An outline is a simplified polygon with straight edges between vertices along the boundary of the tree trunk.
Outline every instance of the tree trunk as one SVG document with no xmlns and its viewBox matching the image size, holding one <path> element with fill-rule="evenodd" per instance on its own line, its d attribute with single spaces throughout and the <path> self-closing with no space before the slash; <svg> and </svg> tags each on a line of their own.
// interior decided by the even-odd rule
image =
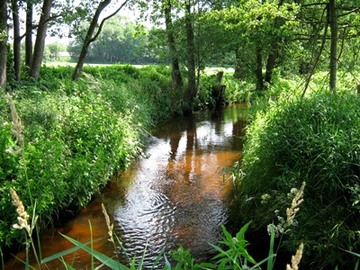
<svg viewBox="0 0 360 270">
<path fill-rule="evenodd" d="M 43 58 L 45 44 L 45 40 L 47 31 L 48 23 L 50 16 L 51 9 L 53 1 L 54 0 L 44 0 L 42 9 L 42 13 L 40 18 L 35 44 L 34 51 L 31 63 L 31 67 L 29 72 L 29 76 L 36 80 L 38 79 Z"/>
<path fill-rule="evenodd" d="M 25 46 L 25 63 L 27 68 L 27 72 L 31 71 L 30 70 L 32 58 L 32 51 L 33 49 L 32 38 L 33 22 L 32 24 L 33 16 L 33 5 L 31 0 L 28 0 L 26 10 L 26 27 Z"/>
<path fill-rule="evenodd" d="M 11 2 L 12 6 L 13 22 L 13 26 L 14 44 L 13 42 L 14 64 L 15 78 L 18 82 L 21 78 L 21 49 L 20 45 L 21 41 L 20 32 L 20 23 L 19 12 L 18 1 L 16 0 L 12 0 Z"/>
<path fill-rule="evenodd" d="M 91 43 L 95 41 L 99 34 L 100 34 L 105 21 L 116 15 L 126 4 L 129 0 L 125 0 L 118 9 L 117 9 L 111 14 L 103 19 L 100 24 L 95 34 L 95 32 L 99 19 L 100 16 L 102 12 L 111 2 L 111 0 L 104 0 L 99 3 L 99 4 L 96 10 L 89 27 L 86 35 L 85 38 L 79 58 L 73 74 L 72 77 L 73 80 L 77 80 L 79 77 L 84 64 L 85 58 L 88 52 L 88 49 Z"/>
<path fill-rule="evenodd" d="M 179 62 L 177 54 L 177 50 L 175 44 L 175 38 L 173 30 L 173 26 L 171 16 L 171 0 L 163 0 L 162 3 L 164 12 L 166 29 L 168 45 L 170 55 L 172 70 L 172 83 L 173 89 L 177 89 L 182 87 L 183 86 L 183 82 L 179 65 Z"/>
<path fill-rule="evenodd" d="M 0 87 L 4 89 L 5 89 L 7 80 L 7 43 L 8 37 L 7 16 L 7 1 L 5 0 L 0 0 L 0 53 Z"/>
<path fill-rule="evenodd" d="M 188 100 L 190 104 L 190 108 L 193 109 L 192 108 L 196 94 L 196 78 L 195 55 L 195 50 L 194 33 L 192 21 L 191 6 L 191 0 L 185 0 L 185 13 L 186 11 L 185 18 L 186 35 L 187 47 L 187 57 L 188 79 Z"/>
<path fill-rule="evenodd" d="M 242 77 L 241 71 L 242 71 L 241 67 L 242 63 L 242 57 L 241 59 L 242 50 L 239 48 L 238 47 L 235 51 L 235 58 L 236 56 L 235 64 L 235 68 L 234 72 L 233 77 L 237 79 L 241 79 Z"/>
<path fill-rule="evenodd" d="M 260 46 L 259 45 L 256 49 L 256 72 L 255 70 L 256 76 L 256 90 L 263 90 L 264 88 L 264 84 L 262 68 L 263 68 L 262 57 L 262 50 Z"/>
<path fill-rule="evenodd" d="M 328 17 L 330 28 L 331 34 L 330 32 L 331 37 L 330 54 L 330 77 L 329 86 L 331 91 L 335 91 L 336 90 L 337 70 L 337 54 L 338 32 L 338 27 L 336 15 L 336 11 L 335 0 L 329 0 L 328 11 Z"/>
<path fill-rule="evenodd" d="M 274 46 L 271 51 L 268 57 L 266 66 L 265 81 L 266 83 L 270 84 L 271 82 L 273 71 L 276 65 L 276 61 L 278 57 L 277 46 L 277 44 L 274 44 Z"/>
</svg>

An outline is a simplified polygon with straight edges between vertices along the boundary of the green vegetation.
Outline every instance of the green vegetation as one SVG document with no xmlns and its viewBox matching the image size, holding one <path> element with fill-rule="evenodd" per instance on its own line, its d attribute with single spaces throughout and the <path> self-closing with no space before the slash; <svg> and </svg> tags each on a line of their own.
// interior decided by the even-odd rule
<svg viewBox="0 0 360 270">
<path fill-rule="evenodd" d="M 89 201 L 94 194 L 104 186 L 115 171 L 126 168 L 129 161 L 141 152 L 143 140 L 153 125 L 174 115 L 218 105 L 220 91 L 226 86 L 224 99 L 228 103 L 244 101 L 252 106 L 243 158 L 234 169 L 236 191 L 234 203 L 239 209 L 237 218 L 241 219 L 235 226 L 252 221 L 250 229 L 263 240 L 268 238 L 266 227 L 270 224 L 271 242 L 267 268 L 273 267 L 274 241 L 286 255 L 293 253 L 300 243 L 304 243 L 304 266 L 314 269 L 357 266 L 354 259 L 360 247 L 359 210 L 360 195 L 359 180 L 360 123 L 359 36 L 360 15 L 359 0 L 236 0 L 192 1 L 164 0 L 160 1 L 128 0 L 118 3 L 110 0 L 90 1 L 13 0 L 0 2 L 0 99 L 0 258 L 3 259 L 3 248 L 20 242 L 35 249 L 31 239 L 37 228 L 24 226 L 25 235 L 12 226 L 19 217 L 11 203 L 11 190 L 16 191 L 39 228 L 49 226 L 64 211 L 74 212 Z M 56 42 L 45 47 L 48 32 L 64 37 L 61 29 L 67 29 L 74 39 L 70 49 L 72 60 L 77 62 L 75 70 L 70 67 L 49 68 L 42 66 L 43 60 L 58 60 L 64 48 Z M 244 228 L 240 234 L 239 245 L 231 245 L 229 253 L 217 247 L 219 254 L 215 265 L 227 269 L 247 267 L 245 261 L 252 262 L 243 239 Z M 125 7 L 132 9 L 143 19 L 149 18 L 153 25 L 152 30 L 125 20 L 116 14 Z M 101 63 L 147 63 L 160 62 L 167 66 L 152 66 L 139 69 L 132 66 L 84 67 L 85 60 Z M 202 72 L 212 66 L 225 66 L 234 68 L 234 75 L 225 74 L 221 81 L 217 75 L 207 75 Z M 179 249 L 178 268 L 199 268 L 186 250 Z M 291 197 L 304 187 L 304 202 Z M 232 238 L 223 228 L 225 236 L 222 244 L 230 246 Z M 291 208 L 295 214 L 302 203 L 296 221 L 289 219 Z M 290 204 L 288 216 L 281 216 Z M 281 235 L 279 241 L 273 238 L 277 232 Z M 26 20 L 21 19 L 18 14 L 26 14 Z"/>
<path fill-rule="evenodd" d="M 148 47 L 148 30 L 142 27 L 139 27 L 128 19 L 120 16 L 115 16 L 109 20 L 98 37 L 91 47 L 86 59 L 88 63 L 120 63 L 143 64 L 155 63 L 158 62 L 157 56 L 152 49 Z M 72 56 L 72 59 L 76 61 L 78 56 L 80 53 L 83 41 L 88 25 L 82 25 L 81 30 L 81 35 L 77 36 L 75 40 L 70 43 L 68 50 Z"/>
<path fill-rule="evenodd" d="M 2 92 L 0 100 L 0 121 L 3 127 L 0 131 L 1 168 L 0 173 L 0 229 L 1 249 L 16 242 L 23 243 L 24 235 L 12 227 L 16 220 L 16 213 L 10 199 L 10 188 L 16 190 L 30 213 L 34 213 L 39 216 L 38 225 L 42 228 L 56 221 L 56 217 L 64 211 L 75 211 L 80 207 L 86 205 L 95 193 L 109 181 L 111 175 L 118 170 L 125 169 L 129 162 L 140 153 L 145 137 L 155 123 L 181 113 L 187 105 L 183 96 L 185 92 L 171 90 L 171 80 L 169 68 L 151 65 L 140 69 L 130 66 L 115 65 L 103 67 L 86 67 L 84 76 L 77 82 L 70 81 L 71 68 L 67 67 L 47 68 L 42 70 L 41 79 L 37 82 L 23 82 L 12 89 L 11 96 Z M 206 85 L 202 88 L 205 93 L 211 91 L 211 85 Z M 209 103 L 204 98 L 203 103 Z M 200 107 L 205 106 L 199 102 Z"/>
<path fill-rule="evenodd" d="M 231 269 L 239 270 L 251 268 L 252 269 L 262 269 L 258 267 L 267 262 L 267 270 L 272 270 L 274 266 L 273 258 L 277 255 L 273 253 L 274 249 L 274 239 L 275 231 L 271 230 L 271 235 L 269 256 L 258 263 L 256 263 L 247 250 L 248 242 L 245 238 L 245 234 L 250 224 L 250 222 L 241 228 L 234 238 L 222 225 L 223 239 L 219 243 L 223 246 L 211 245 L 217 251 L 217 255 L 212 258 L 212 262 L 197 263 L 189 251 L 180 246 L 176 251 L 172 251 L 170 254 L 174 262 L 172 266 L 166 256 L 162 254 L 158 254 L 158 260 L 154 262 L 153 267 L 158 267 L 162 257 L 165 257 L 164 269 L 170 270 L 173 269 L 179 270 L 194 269 Z M 74 269 L 71 264 L 64 260 L 64 256 L 80 249 L 90 254 L 91 258 L 91 269 L 96 269 L 95 265 L 97 261 L 101 263 L 101 266 L 106 266 L 112 269 L 118 269 L 129 270 L 142 269 L 143 261 L 138 262 L 134 259 L 128 257 L 125 250 L 123 251 L 129 260 L 129 267 L 93 249 L 93 244 L 95 240 L 92 237 L 92 227 L 89 220 L 90 232 L 90 243 L 82 243 L 65 235 L 62 236 L 75 246 L 71 248 L 45 258 L 42 258 L 40 253 L 36 249 L 32 235 L 33 231 L 36 226 L 38 216 L 34 214 L 31 219 L 17 193 L 11 188 L 11 194 L 12 202 L 17 207 L 18 223 L 14 224 L 14 228 L 25 233 L 26 237 L 26 257 L 24 263 L 27 270 L 29 267 L 29 252 L 31 247 L 39 269 L 43 265 L 53 260 L 60 260 L 66 269 Z M 109 238 L 108 240 L 114 244 L 114 249 L 118 246 L 122 247 L 121 242 L 113 230 L 113 224 L 111 224 L 110 219 L 103 204 L 102 209 L 108 229 Z M 301 261 L 303 247 L 301 243 L 296 255 L 292 260 L 290 269 L 296 269 Z"/>
<path fill-rule="evenodd" d="M 247 130 L 243 160 L 235 171 L 237 187 L 236 202 L 241 220 L 253 220 L 253 231 L 258 232 L 265 231 L 268 224 L 274 223 L 281 226 L 284 220 L 283 214 L 292 196 L 290 189 L 300 187 L 302 182 L 306 181 L 305 196 L 295 223 L 287 229 L 287 234 L 282 239 L 283 246 L 289 251 L 295 250 L 301 241 L 305 246 L 304 265 L 316 268 L 333 268 L 337 265 L 342 269 L 350 269 L 355 266 L 354 258 L 339 249 L 356 251 L 360 249 L 359 226 L 360 222 L 359 207 L 360 122 L 360 98 L 356 93 L 345 91 L 334 93 L 321 91 L 314 92 L 303 98 L 293 95 L 283 94 L 277 102 L 273 101 L 265 111 L 259 111 Z"/>
</svg>

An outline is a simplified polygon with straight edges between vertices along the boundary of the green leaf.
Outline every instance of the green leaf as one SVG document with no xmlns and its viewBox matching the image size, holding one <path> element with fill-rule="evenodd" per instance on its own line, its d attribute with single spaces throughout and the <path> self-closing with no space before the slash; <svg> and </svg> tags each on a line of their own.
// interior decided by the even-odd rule
<svg viewBox="0 0 360 270">
<path fill-rule="evenodd" d="M 72 243 L 79 248 L 87 252 L 93 256 L 102 263 L 107 266 L 113 269 L 125 270 L 129 270 L 130 269 L 126 266 L 101 253 L 88 247 L 87 245 L 80 242 L 72 238 L 62 234 L 61 235 L 70 242 Z"/>
<path fill-rule="evenodd" d="M 82 248 L 78 246 L 76 246 L 71 248 L 57 253 L 43 259 L 42 259 L 41 263 L 44 264 L 56 259 L 60 259 L 65 256 L 74 252 Z M 86 242 L 88 243 L 81 244 L 85 246 L 89 244 L 91 242 Z"/>
</svg>

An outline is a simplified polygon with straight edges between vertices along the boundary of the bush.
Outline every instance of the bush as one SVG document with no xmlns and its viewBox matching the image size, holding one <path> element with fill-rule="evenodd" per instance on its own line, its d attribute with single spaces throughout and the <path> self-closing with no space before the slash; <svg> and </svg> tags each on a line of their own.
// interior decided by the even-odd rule
<svg viewBox="0 0 360 270">
<path fill-rule="evenodd" d="M 340 265 L 342 270 L 355 265 L 354 260 L 339 249 L 360 250 L 359 226 L 360 222 L 359 203 L 360 188 L 359 184 L 360 170 L 360 99 L 357 95 L 346 92 L 335 94 L 328 92 L 319 92 L 310 94 L 307 98 L 282 99 L 271 105 L 266 112 L 259 112 L 247 131 L 243 160 L 236 170 L 237 192 L 236 200 L 241 218 L 245 221 L 252 220 L 256 231 L 265 231 L 268 224 L 278 221 L 278 213 L 283 213 L 291 202 L 292 196 L 288 192 L 293 188 L 300 188 L 302 181 L 306 182 L 305 196 L 297 217 L 298 226 L 291 229 L 282 244 L 292 253 L 302 240 L 305 245 L 304 261 L 312 269 Z"/>
</svg>

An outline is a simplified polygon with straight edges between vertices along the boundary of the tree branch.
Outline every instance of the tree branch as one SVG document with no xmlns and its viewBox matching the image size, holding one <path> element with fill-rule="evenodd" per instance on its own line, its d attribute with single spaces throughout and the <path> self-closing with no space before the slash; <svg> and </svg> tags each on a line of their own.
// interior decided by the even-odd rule
<svg viewBox="0 0 360 270">
<path fill-rule="evenodd" d="M 118 9 L 113 12 L 113 13 L 106 17 L 102 20 L 97 31 L 93 37 L 92 39 L 91 37 L 90 43 L 91 43 L 96 40 L 99 35 L 100 34 L 105 23 L 105 22 L 114 16 L 126 5 L 129 0 L 125 0 Z"/>
<path fill-rule="evenodd" d="M 303 98 L 305 94 L 310 83 L 311 78 L 314 73 L 318 62 L 319 62 L 321 54 L 325 47 L 326 42 L 326 38 L 328 30 L 329 22 L 327 18 L 325 21 L 325 27 L 324 31 L 323 36 L 321 47 L 317 56 L 315 60 L 312 68 L 307 79 L 306 80 L 305 86 L 302 95 Z M 322 16 L 323 17 L 328 7 L 326 6 L 323 11 Z"/>
</svg>

